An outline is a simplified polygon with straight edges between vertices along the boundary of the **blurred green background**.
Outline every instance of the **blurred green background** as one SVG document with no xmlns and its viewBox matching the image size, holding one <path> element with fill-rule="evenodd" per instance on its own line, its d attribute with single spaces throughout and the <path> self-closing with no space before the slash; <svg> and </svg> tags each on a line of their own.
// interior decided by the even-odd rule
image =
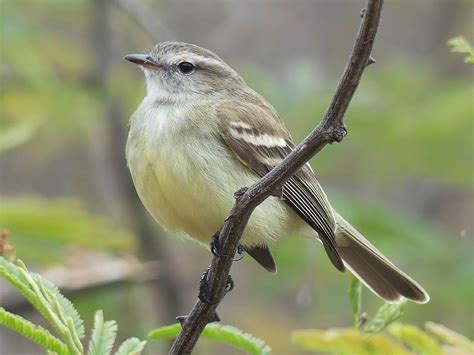
<svg viewBox="0 0 474 355">
<path fill-rule="evenodd" d="M 90 324 L 94 310 L 102 307 L 107 318 L 119 321 L 119 337 L 144 336 L 151 328 L 173 322 L 175 316 L 184 314 L 194 305 L 199 277 L 212 259 L 208 250 L 165 233 L 154 224 L 135 195 L 124 157 L 128 118 L 145 95 L 142 73 L 121 58 L 126 54 L 139 52 L 162 40 L 180 40 L 210 48 L 240 72 L 248 84 L 265 96 L 279 111 L 297 142 L 303 138 L 321 118 L 341 74 L 359 24 L 363 0 L 196 1 L 68 0 L 1 0 L 0 5 L 1 40 L 0 97 L 0 227 L 10 230 L 9 241 L 27 264 L 60 284 Z M 311 162 L 335 207 L 394 262 L 428 289 L 432 300 L 428 305 L 409 305 L 403 321 L 419 324 L 432 319 L 473 338 L 474 263 L 473 244 L 473 67 L 463 63 L 462 55 L 450 53 L 446 40 L 461 34 L 473 42 L 472 1 L 393 1 L 387 1 L 373 54 L 378 63 L 368 68 L 346 115 L 349 134 L 342 144 L 329 146 Z M 223 323 L 235 325 L 265 340 L 277 354 L 301 354 L 290 343 L 290 331 L 297 328 L 324 328 L 350 325 L 351 315 L 347 294 L 348 276 L 335 271 L 317 242 L 290 236 L 274 250 L 280 272 L 271 276 L 247 257 L 232 268 L 236 289 L 226 297 L 219 311 Z M 39 349 L 0 327 L 0 354 L 35 354 Z M 34 313 L 0 280 L 0 304 L 32 319 Z M 195 354 L 221 354 L 225 349 L 202 339 Z M 371 315 L 382 302 L 366 291 L 362 307 Z M 150 344 L 148 354 L 165 352 L 166 344 Z"/>
</svg>

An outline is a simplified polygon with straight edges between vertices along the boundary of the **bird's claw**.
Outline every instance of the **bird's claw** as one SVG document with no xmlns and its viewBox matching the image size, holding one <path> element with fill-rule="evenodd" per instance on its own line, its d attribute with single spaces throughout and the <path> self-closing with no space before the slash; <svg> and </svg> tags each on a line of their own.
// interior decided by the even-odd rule
<svg viewBox="0 0 474 355">
<path fill-rule="evenodd" d="M 198 297 L 201 302 L 212 305 L 212 304 L 216 304 L 218 302 L 216 300 L 212 300 L 209 295 L 209 287 L 207 277 L 210 269 L 209 266 L 203 274 L 200 280 L 199 287 Z"/>
<path fill-rule="evenodd" d="M 227 257 L 227 255 L 223 254 L 220 253 L 218 249 L 219 249 L 219 232 L 216 232 L 212 238 L 210 245 L 210 249 L 212 254 L 217 257 Z M 245 250 L 243 246 L 239 244 L 237 248 L 236 254 L 237 256 L 234 255 L 233 261 L 238 261 L 242 260 L 245 255 Z"/>
<path fill-rule="evenodd" d="M 209 294 L 209 288 L 208 281 L 207 279 L 210 268 L 208 267 L 202 276 L 199 284 L 199 288 L 198 297 L 201 302 L 211 305 L 218 303 L 218 300 L 212 299 L 211 298 Z M 231 276 L 232 275 L 228 275 L 227 281 L 225 289 L 225 293 L 227 293 L 233 290 L 235 284 Z"/>
</svg>

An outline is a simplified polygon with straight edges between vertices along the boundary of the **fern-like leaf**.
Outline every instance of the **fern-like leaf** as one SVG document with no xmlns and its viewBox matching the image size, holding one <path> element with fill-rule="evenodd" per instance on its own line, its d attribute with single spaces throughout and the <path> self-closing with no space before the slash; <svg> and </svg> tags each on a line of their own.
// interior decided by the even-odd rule
<svg viewBox="0 0 474 355">
<path fill-rule="evenodd" d="M 104 322 L 103 313 L 100 309 L 95 313 L 94 320 L 94 326 L 92 332 L 91 340 L 89 346 L 88 355 L 107 355 L 111 353 L 113 345 L 115 341 L 117 330 L 117 325 L 115 321 L 108 321 Z"/>
<path fill-rule="evenodd" d="M 380 332 L 403 315 L 403 312 L 407 301 L 403 299 L 403 301 L 397 304 L 385 304 L 379 308 L 377 312 L 373 318 L 368 322 L 364 328 L 364 332 L 367 334 L 374 334 Z"/>
<path fill-rule="evenodd" d="M 350 355 L 355 354 L 362 355 L 385 354 L 393 354 L 402 355 L 409 354 L 405 348 L 391 339 L 380 334 L 372 335 L 368 337 L 357 330 L 346 328 L 334 328 L 327 330 L 312 329 L 302 330 L 297 330 L 292 333 L 292 343 L 301 349 L 309 351 Z"/>
<path fill-rule="evenodd" d="M 448 40 L 448 44 L 451 48 L 451 52 L 466 54 L 467 55 L 464 60 L 466 64 L 467 63 L 470 64 L 474 64 L 474 50 L 471 45 L 464 37 L 460 36 Z"/>
<path fill-rule="evenodd" d="M 34 294 L 29 286 L 28 281 L 20 270 L 20 268 L 2 256 L 0 256 L 0 276 L 6 280 L 24 296 L 31 303 L 35 306 L 34 302 L 37 300 Z"/>
<path fill-rule="evenodd" d="M 0 256 L 0 275 L 8 281 L 37 309 L 54 328 L 61 337 L 72 354 L 83 354 L 83 349 L 80 340 L 84 335 L 84 331 L 83 322 L 78 313 L 72 305 L 59 291 L 54 285 L 37 274 L 29 272 L 21 260 L 18 260 L 16 265 L 10 262 L 4 258 Z"/>
<path fill-rule="evenodd" d="M 459 346 L 465 349 L 470 353 L 474 354 L 474 343 L 468 338 L 440 324 L 432 322 L 427 322 L 425 326 L 426 330 L 431 334 L 435 336 L 444 343 L 455 346 Z"/>
<path fill-rule="evenodd" d="M 43 348 L 60 355 L 69 354 L 68 350 L 66 345 L 54 336 L 46 329 L 34 324 L 20 316 L 10 313 L 0 306 L 0 323 L 34 342 Z"/>
<path fill-rule="evenodd" d="M 71 318 L 73 323 L 75 333 L 79 339 L 83 339 L 85 335 L 84 323 L 77 310 L 74 306 L 71 301 L 61 294 L 58 288 L 48 280 L 41 277 L 42 282 L 46 289 L 50 291 L 57 299 L 59 307 L 59 311 L 63 313 L 67 317 Z"/>
<path fill-rule="evenodd" d="M 141 341 L 137 338 L 129 338 L 121 344 L 121 345 L 115 354 L 116 355 L 140 355 L 142 352 L 146 344 L 146 341 Z"/>
<path fill-rule="evenodd" d="M 393 336 L 403 343 L 406 344 L 415 350 L 417 354 L 424 355 L 442 355 L 443 353 L 442 349 L 438 342 L 434 338 L 430 336 L 419 328 L 415 326 L 411 325 L 399 324 L 393 324 L 386 330 Z"/>
<path fill-rule="evenodd" d="M 48 321 L 50 324 L 54 324 L 54 319 L 52 318 L 48 309 L 40 300 L 33 290 L 25 274 L 25 270 L 23 270 L 18 266 L 10 262 L 3 257 L 0 257 L 0 276 L 6 280 L 24 296 Z M 56 328 L 61 334 L 62 328 L 60 332 L 55 326 L 55 330 Z"/>
<path fill-rule="evenodd" d="M 251 354 L 254 355 L 265 355 L 270 354 L 271 349 L 262 340 L 257 338 L 252 335 L 243 332 L 239 329 L 231 326 L 226 326 L 218 324 L 208 324 L 203 331 L 202 336 L 206 338 L 219 341 Z M 178 323 L 172 325 L 158 328 L 151 331 L 148 335 L 149 339 L 157 340 L 175 338 L 179 333 L 181 329 L 181 325 Z"/>
</svg>

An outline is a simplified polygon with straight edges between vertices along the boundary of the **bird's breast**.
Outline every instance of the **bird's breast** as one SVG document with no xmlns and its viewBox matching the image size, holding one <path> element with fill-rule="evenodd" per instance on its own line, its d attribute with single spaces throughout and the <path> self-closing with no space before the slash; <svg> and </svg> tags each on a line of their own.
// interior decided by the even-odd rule
<svg viewBox="0 0 474 355">
<path fill-rule="evenodd" d="M 196 239 L 207 243 L 209 239 L 218 229 L 232 205 L 232 191 L 229 196 L 229 185 L 236 185 L 226 177 L 221 175 L 216 167 L 222 166 L 222 161 L 217 163 L 211 152 L 222 154 L 223 150 L 215 139 L 198 127 L 193 127 L 184 111 L 166 107 L 156 109 L 132 120 L 127 148 L 127 160 L 137 192 L 146 208 L 161 225 L 170 230 L 182 231 Z"/>
<path fill-rule="evenodd" d="M 241 187 L 249 186 L 258 180 L 257 176 L 241 164 L 214 130 L 206 126 L 206 122 L 195 117 L 189 117 L 187 111 L 179 111 L 172 107 L 164 107 L 145 110 L 139 109 L 132 117 L 127 146 L 127 160 L 137 192 L 146 208 L 159 224 L 169 230 L 180 231 L 206 244 L 223 223 L 234 203 L 233 193 Z M 270 197 L 254 211 L 243 237 L 242 244 L 259 244 L 277 238 L 288 231 L 288 209 L 276 198 Z"/>
</svg>

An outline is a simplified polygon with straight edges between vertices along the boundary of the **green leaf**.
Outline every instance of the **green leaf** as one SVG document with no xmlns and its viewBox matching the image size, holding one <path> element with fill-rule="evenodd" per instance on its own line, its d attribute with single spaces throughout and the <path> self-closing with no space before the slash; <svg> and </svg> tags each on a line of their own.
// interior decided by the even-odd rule
<svg viewBox="0 0 474 355">
<path fill-rule="evenodd" d="M 39 310 L 56 330 L 60 334 L 62 339 L 66 344 L 71 354 L 83 354 L 83 347 L 79 339 L 84 336 L 84 331 L 83 322 L 75 309 L 70 302 L 62 296 L 57 288 L 38 274 L 30 273 L 24 264 L 21 260 L 17 260 L 19 270 L 26 279 L 40 306 Z"/>
<path fill-rule="evenodd" d="M 238 328 L 231 326 L 226 326 L 212 323 L 206 326 L 202 334 L 204 338 L 220 341 L 226 344 L 251 354 L 256 355 L 265 355 L 270 353 L 271 349 L 262 340 L 257 338 L 252 335 L 243 332 Z M 178 323 L 172 325 L 158 328 L 149 332 L 148 337 L 153 340 L 158 340 L 174 338 L 178 335 L 181 329 L 181 325 Z"/>
<path fill-rule="evenodd" d="M 469 352 L 474 353 L 474 344 L 471 340 L 464 336 L 448 328 L 443 325 L 432 322 L 427 322 L 425 325 L 426 330 L 430 333 L 438 338 L 442 342 L 447 344 L 456 346 L 460 346 L 464 348 Z"/>
<path fill-rule="evenodd" d="M 423 331 L 417 327 L 412 325 L 397 324 L 393 324 L 388 328 L 388 332 L 393 336 L 402 342 L 408 345 L 415 350 L 418 354 L 435 355 L 441 355 L 443 352 L 440 346 L 436 340 Z"/>
<path fill-rule="evenodd" d="M 141 341 L 137 338 L 131 338 L 125 341 L 124 341 L 115 354 L 116 355 L 140 355 L 143 350 L 147 342 L 145 341 Z"/>
<path fill-rule="evenodd" d="M 300 349 L 318 352 L 328 352 L 342 354 L 356 354 L 360 355 L 371 354 L 409 354 L 403 347 L 387 337 L 378 334 L 367 337 L 357 330 L 345 328 L 334 328 L 327 330 L 310 329 L 308 330 L 297 330 L 293 332 L 291 338 L 293 343 Z"/>
<path fill-rule="evenodd" d="M 173 338 L 177 337 L 177 336 L 181 330 L 181 326 L 178 322 L 167 326 L 163 326 L 152 330 L 148 333 L 148 338 L 151 340 L 160 340 Z"/>
<path fill-rule="evenodd" d="M 466 63 L 470 64 L 474 64 L 474 51 L 472 47 L 468 41 L 463 37 L 461 36 L 457 36 L 459 37 L 452 38 L 447 42 L 448 44 L 451 48 L 451 52 L 466 54 L 468 54 L 467 55 L 464 60 Z"/>
<path fill-rule="evenodd" d="M 84 337 L 84 327 L 82 319 L 72 303 L 62 295 L 56 286 L 38 274 L 29 272 L 22 261 L 18 259 L 16 266 L 0 255 L 0 274 L 25 296 L 33 305 L 48 321 L 60 335 L 64 342 L 60 341 L 46 330 L 16 315 L 10 313 L 0 307 L 0 323 L 14 330 L 37 343 L 48 351 L 48 354 L 63 354 L 80 355 L 84 353 L 83 345 L 80 340 Z M 89 347 L 88 355 L 107 355 L 111 353 L 117 330 L 117 326 L 115 321 L 104 322 L 103 314 L 100 309 L 94 316 L 94 324 Z M 140 354 L 146 343 L 136 338 L 131 338 L 122 344 L 117 355 L 136 355 Z"/>
<path fill-rule="evenodd" d="M 18 315 L 13 314 L 0 307 L 0 323 L 36 343 L 43 348 L 58 354 L 68 354 L 67 346 L 48 331 L 40 326 L 34 324 Z"/>
<path fill-rule="evenodd" d="M 44 279 L 39 275 L 37 273 L 37 277 L 41 277 L 43 284 L 50 293 L 57 299 L 59 307 L 59 312 L 61 312 L 66 318 L 70 318 L 72 320 L 74 328 L 76 334 L 79 339 L 83 339 L 85 335 L 84 323 L 77 310 L 70 300 L 61 294 L 58 288 L 48 280 Z"/>
<path fill-rule="evenodd" d="M 14 287 L 36 308 L 50 323 L 54 322 L 49 313 L 46 307 L 42 303 L 39 298 L 32 289 L 25 275 L 21 271 L 20 267 L 10 262 L 3 257 L 0 257 L 0 276 L 6 280 Z"/>
<path fill-rule="evenodd" d="M 29 272 L 21 260 L 17 260 L 17 266 L 0 256 L 0 275 L 8 281 L 43 315 L 59 334 L 72 354 L 78 354 L 82 353 L 82 345 L 79 339 L 84 336 L 84 329 L 83 322 L 78 313 L 70 301 L 65 298 L 54 285 L 37 274 Z"/>
<path fill-rule="evenodd" d="M 407 302 L 408 301 L 404 300 L 397 304 L 385 304 L 380 307 L 374 317 L 368 322 L 364 328 L 364 333 L 369 334 L 374 334 L 382 331 L 389 325 L 398 319 L 403 315 L 404 309 Z"/>
<path fill-rule="evenodd" d="M 113 345 L 115 341 L 117 330 L 117 325 L 115 321 L 110 321 L 104 322 L 103 313 L 100 309 L 95 313 L 94 320 L 94 325 L 87 355 L 107 355 L 111 353 Z"/>
<path fill-rule="evenodd" d="M 348 293 L 349 291 L 349 296 L 352 308 L 353 325 L 355 329 L 359 328 L 361 305 L 362 284 L 355 276 L 351 275 L 350 278 L 350 283 Z"/>
</svg>

